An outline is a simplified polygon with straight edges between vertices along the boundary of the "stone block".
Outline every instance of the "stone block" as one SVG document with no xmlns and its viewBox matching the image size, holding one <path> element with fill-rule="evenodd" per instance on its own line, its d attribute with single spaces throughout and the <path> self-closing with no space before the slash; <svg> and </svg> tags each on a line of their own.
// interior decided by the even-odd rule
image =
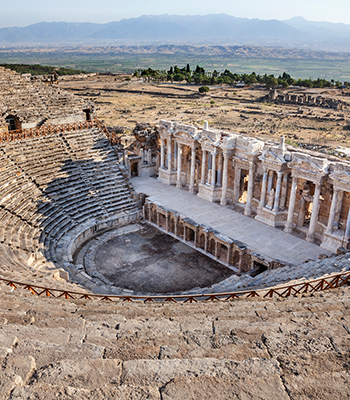
<svg viewBox="0 0 350 400">
<path fill-rule="evenodd" d="M 53 279 L 57 280 L 64 281 L 68 282 L 69 280 L 69 273 L 63 269 L 58 269 L 53 275 Z"/>
</svg>

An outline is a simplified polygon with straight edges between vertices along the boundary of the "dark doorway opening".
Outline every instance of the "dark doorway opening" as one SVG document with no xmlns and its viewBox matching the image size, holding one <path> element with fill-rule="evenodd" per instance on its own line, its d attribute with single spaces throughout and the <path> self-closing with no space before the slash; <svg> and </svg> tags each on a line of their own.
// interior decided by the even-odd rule
<svg viewBox="0 0 350 400">
<path fill-rule="evenodd" d="M 86 115 L 86 121 L 91 121 L 91 110 L 89 109 L 84 109 L 83 111 Z"/>
<path fill-rule="evenodd" d="M 17 117 L 12 115 L 10 115 L 5 118 L 5 119 L 8 125 L 8 131 L 13 131 L 21 129 L 21 125 Z"/>
<path fill-rule="evenodd" d="M 256 261 L 254 261 L 252 270 L 251 270 L 249 274 L 253 277 L 254 277 L 268 270 L 268 267 L 265 265 Z"/>
<path fill-rule="evenodd" d="M 131 177 L 137 177 L 138 175 L 138 163 L 136 162 L 132 163 L 131 164 Z"/>
</svg>

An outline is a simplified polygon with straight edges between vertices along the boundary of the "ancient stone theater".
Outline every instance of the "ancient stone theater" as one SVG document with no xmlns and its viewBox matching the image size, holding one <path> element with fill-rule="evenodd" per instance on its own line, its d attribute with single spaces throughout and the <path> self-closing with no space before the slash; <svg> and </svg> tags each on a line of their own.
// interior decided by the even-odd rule
<svg viewBox="0 0 350 400">
<path fill-rule="evenodd" d="M 139 124 L 123 144 L 118 134 L 98 120 L 94 104 L 60 89 L 56 79 L 41 79 L 0 68 L 0 363 L 0 397 L 6 399 L 172 399 L 330 399 L 349 397 L 348 359 L 350 326 L 347 285 L 350 278 L 350 164 L 348 160 L 287 145 L 283 138 L 276 142 L 211 128 L 206 121 L 201 128 L 163 120 L 155 124 Z"/>
</svg>

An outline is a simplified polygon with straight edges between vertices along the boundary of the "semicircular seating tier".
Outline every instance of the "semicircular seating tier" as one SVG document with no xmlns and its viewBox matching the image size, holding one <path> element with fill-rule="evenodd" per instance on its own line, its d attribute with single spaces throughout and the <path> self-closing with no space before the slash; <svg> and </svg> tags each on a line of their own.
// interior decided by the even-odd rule
<svg viewBox="0 0 350 400">
<path fill-rule="evenodd" d="M 122 214 L 134 214 L 137 208 L 129 186 L 118 164 L 118 156 L 104 134 L 97 127 L 71 132 L 63 132 L 43 137 L 36 137 L 19 141 L 0 144 L 0 264 L 12 267 L 13 271 L 29 272 L 38 269 L 43 272 L 55 269 L 56 255 L 56 245 L 61 238 L 73 229 L 87 223 L 94 225 L 102 221 L 108 221 Z"/>
</svg>

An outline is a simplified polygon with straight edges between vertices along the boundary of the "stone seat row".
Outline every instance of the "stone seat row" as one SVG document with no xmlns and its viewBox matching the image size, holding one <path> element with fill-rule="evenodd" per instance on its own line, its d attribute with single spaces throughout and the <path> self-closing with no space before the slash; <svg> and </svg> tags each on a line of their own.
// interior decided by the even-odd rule
<svg viewBox="0 0 350 400">
<path fill-rule="evenodd" d="M 37 268 L 41 268 L 51 261 L 56 262 L 56 246 L 58 241 L 72 229 L 90 219 L 100 220 L 123 211 L 132 211 L 136 208 L 118 165 L 118 157 L 110 147 L 107 140 L 95 129 L 70 132 L 32 138 L 0 145 L 0 243 L 2 250 L 0 256 L 0 263 L 15 271 L 23 267 L 29 273 L 36 269 L 29 266 L 29 259 L 39 259 L 33 265 Z M 69 146 L 69 138 L 73 139 L 81 135 L 77 143 L 83 147 L 90 156 L 85 160 L 82 152 L 78 161 L 75 151 Z M 63 137 L 66 133 L 68 141 Z"/>
</svg>

